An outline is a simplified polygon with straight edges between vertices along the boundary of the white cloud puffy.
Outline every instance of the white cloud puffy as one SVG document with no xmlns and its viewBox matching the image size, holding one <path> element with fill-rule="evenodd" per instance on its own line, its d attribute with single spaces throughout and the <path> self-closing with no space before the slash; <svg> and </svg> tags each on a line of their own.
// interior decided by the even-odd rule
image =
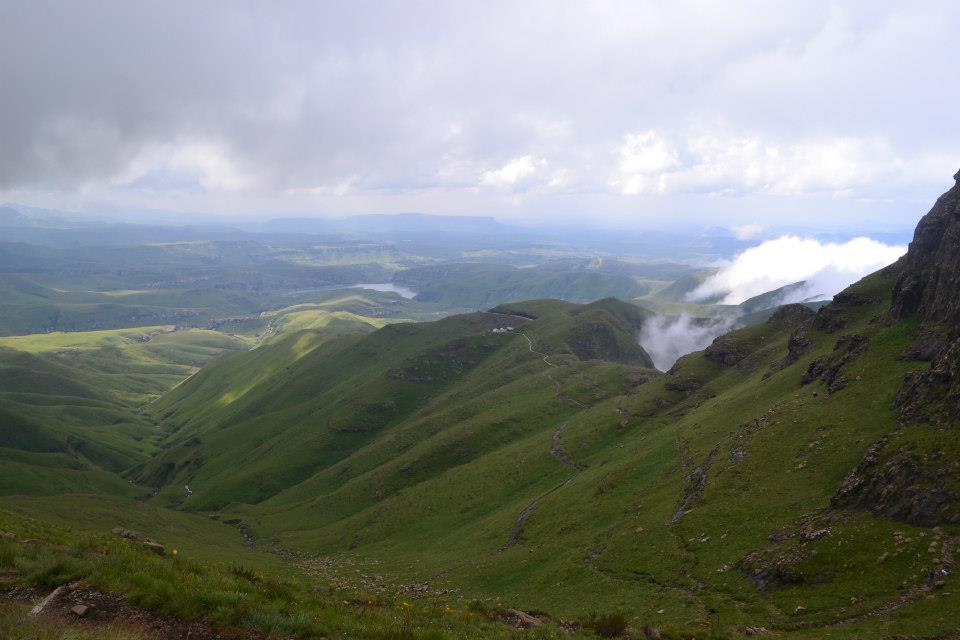
<svg viewBox="0 0 960 640">
<path fill-rule="evenodd" d="M 938 156 L 926 154 L 911 159 L 897 154 L 886 140 L 842 137 L 794 141 L 768 140 L 755 136 L 739 136 L 708 134 L 676 136 L 675 140 L 653 130 L 638 134 L 628 134 L 617 152 L 620 159 L 617 175 L 612 182 L 626 195 L 650 192 L 667 193 L 703 193 L 715 195 L 739 195 L 754 193 L 788 196 L 816 194 L 842 195 L 856 193 L 867 194 L 881 182 L 886 190 L 892 185 L 904 185 L 924 178 L 952 165 L 949 155 Z"/>
<path fill-rule="evenodd" d="M 805 299 L 828 299 L 853 282 L 897 260 L 907 249 L 903 246 L 892 246 L 864 237 L 858 237 L 844 243 L 832 243 L 794 236 L 782 236 L 745 250 L 687 296 L 692 300 L 702 300 L 722 294 L 724 304 L 738 304 L 751 297 L 803 280 L 807 285 L 782 302 L 793 302 Z"/>
<path fill-rule="evenodd" d="M 622 193 L 626 195 L 633 195 L 650 191 L 661 192 L 666 190 L 665 179 L 669 172 L 680 166 L 680 160 L 674 147 L 656 131 L 652 130 L 640 133 L 627 134 L 618 151 L 619 159 L 618 169 L 620 176 L 612 182 L 619 186 Z"/>
<path fill-rule="evenodd" d="M 548 164 L 545 160 L 526 155 L 512 160 L 499 169 L 482 172 L 480 179 L 481 184 L 496 187 L 514 187 Z"/>
</svg>

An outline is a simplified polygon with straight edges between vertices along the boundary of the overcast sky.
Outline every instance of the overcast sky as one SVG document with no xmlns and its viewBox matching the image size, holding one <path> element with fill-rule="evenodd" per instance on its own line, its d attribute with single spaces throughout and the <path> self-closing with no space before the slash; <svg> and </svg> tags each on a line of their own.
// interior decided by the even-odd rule
<svg viewBox="0 0 960 640">
<path fill-rule="evenodd" d="M 489 215 L 520 221 L 586 220 L 643 226 L 689 223 L 736 227 L 746 234 L 775 225 L 911 227 L 960 167 L 960 87 L 955 41 L 960 30 L 960 2 L 716 2 L 410 2 L 378 3 L 56 2 L 0 0 L 0 200 L 81 211 L 172 210 L 250 216 L 413 211 Z"/>
</svg>

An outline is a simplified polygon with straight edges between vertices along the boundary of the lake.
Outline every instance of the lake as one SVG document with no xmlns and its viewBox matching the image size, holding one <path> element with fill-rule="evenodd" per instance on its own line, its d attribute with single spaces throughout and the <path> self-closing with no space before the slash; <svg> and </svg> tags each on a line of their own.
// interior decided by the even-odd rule
<svg viewBox="0 0 960 640">
<path fill-rule="evenodd" d="M 396 293 L 405 298 L 410 299 L 417 295 L 417 292 L 407 288 L 391 283 L 363 283 L 351 285 L 347 288 L 359 288 L 368 289 L 381 292 L 391 292 Z"/>
</svg>

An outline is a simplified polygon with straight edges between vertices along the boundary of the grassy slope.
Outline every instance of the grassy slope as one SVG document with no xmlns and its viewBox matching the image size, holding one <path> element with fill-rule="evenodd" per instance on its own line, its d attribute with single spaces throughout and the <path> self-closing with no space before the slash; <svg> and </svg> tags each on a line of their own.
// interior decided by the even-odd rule
<svg viewBox="0 0 960 640">
<path fill-rule="evenodd" d="M 322 330 L 326 336 L 335 337 L 364 333 L 383 327 L 392 321 L 382 318 L 370 317 L 343 310 L 327 310 L 343 304 L 348 304 L 350 299 L 347 295 L 328 303 L 314 304 L 300 304 L 260 314 L 266 325 L 260 336 L 260 340 L 275 340 L 281 336 L 308 330 Z"/>
<path fill-rule="evenodd" d="M 730 333 L 739 362 L 726 366 L 697 353 L 684 357 L 667 376 L 646 370 L 630 333 L 644 316 L 634 308 L 610 300 L 583 306 L 540 300 L 431 323 L 391 325 L 365 336 L 331 339 L 316 330 L 287 334 L 258 349 L 221 358 L 149 408 L 167 430 L 163 454 L 138 469 L 137 478 L 149 484 L 168 483 L 158 502 L 198 509 L 221 508 L 247 522 L 265 547 L 276 545 L 337 557 L 398 582 L 418 580 L 530 609 L 581 615 L 592 609 L 629 611 L 636 628 L 647 622 L 722 633 L 760 624 L 796 637 L 930 637 L 949 631 L 960 610 L 955 588 L 937 591 L 878 616 L 869 616 L 919 586 L 939 551 L 927 546 L 935 532 L 857 512 L 825 512 L 842 479 L 896 422 L 890 405 L 905 373 L 920 366 L 897 358 L 916 333 L 916 322 L 883 323 L 893 276 L 877 273 L 852 287 L 867 303 L 833 305 L 847 324 L 836 332 L 806 326 L 812 349 L 790 366 L 780 367 L 792 327 L 773 321 Z M 792 580 L 761 592 L 739 568 L 746 555 L 759 551 L 782 555 L 791 549 L 774 534 L 792 530 L 809 517 L 826 518 L 828 531 L 807 545 L 817 552 L 794 563 Z M 109 396 L 136 398 L 137 389 L 82 386 L 83 375 L 62 373 L 64 346 L 51 337 L 50 350 L 33 344 L 29 368 L 71 394 L 71 410 L 50 413 L 70 415 Z M 838 339 L 854 332 L 868 338 L 867 349 L 843 370 L 849 385 L 831 394 L 821 381 L 802 386 L 800 380 L 812 360 L 834 353 Z M 6 434 L 30 434 L 31 442 L 15 442 L 18 457 L 47 453 L 46 425 L 32 422 Z M 67 519 L 86 498 L 67 498 L 10 505 Z M 90 526 L 103 527 L 123 506 L 104 503 Z M 512 538 L 518 513 L 535 504 Z M 489 332 L 508 323 L 516 328 L 511 334 Z M 22 401 L 23 389 L 9 392 L 11 400 Z M 700 492 L 697 469 L 707 472 Z M 118 486 L 91 490 L 120 493 Z"/>
<path fill-rule="evenodd" d="M 891 277 L 876 273 L 851 289 L 871 302 L 860 306 L 838 307 L 848 324 L 837 332 L 806 328 L 813 348 L 796 363 L 779 369 L 791 328 L 772 321 L 731 334 L 743 359 L 728 367 L 697 353 L 684 357 L 668 376 L 651 375 L 634 366 L 577 358 L 571 351 L 578 307 L 544 302 L 507 306 L 501 311 L 537 317 L 520 328 L 532 342 L 515 333 L 489 337 L 489 351 L 482 363 L 404 387 L 410 394 L 400 393 L 384 372 L 404 369 L 464 330 L 462 317 L 431 325 L 392 327 L 355 342 L 331 343 L 315 350 L 228 413 L 209 411 L 211 392 L 195 396 L 205 385 L 199 377 L 156 408 L 179 431 L 173 441 L 199 436 L 221 446 L 233 439 L 235 450 L 221 464 L 205 458 L 195 477 L 211 483 L 214 499 L 194 496 L 184 504 L 201 508 L 242 501 L 229 507 L 263 536 L 286 546 L 327 554 L 345 554 L 398 579 L 421 579 L 467 592 L 496 596 L 528 608 L 581 613 L 593 607 L 630 609 L 637 620 L 728 629 L 762 624 L 817 638 L 827 624 L 832 637 L 879 637 L 885 633 L 936 634 L 945 630 L 959 603 L 946 591 L 875 618 L 831 627 L 832 623 L 879 609 L 919 582 L 931 559 L 917 527 L 846 512 L 814 546 L 818 557 L 799 563 L 800 581 L 760 593 L 737 566 L 746 555 L 769 545 L 767 537 L 827 508 L 841 481 L 876 440 L 895 426 L 890 403 L 905 373 L 919 365 L 897 360 L 917 327 L 909 321 L 892 326 L 874 320 L 888 309 Z M 868 336 L 868 349 L 844 369 L 850 385 L 830 395 L 820 380 L 804 387 L 799 381 L 812 359 L 832 353 L 837 339 L 852 332 Z M 375 428 L 330 437 L 328 426 L 360 425 L 370 402 L 378 406 L 391 399 L 401 412 L 368 416 Z M 894 531 L 905 532 L 913 547 L 889 563 L 875 560 L 895 548 Z M 542 498 L 525 520 L 515 545 L 505 545 L 518 514 L 538 496 Z M 244 493 L 257 472 L 279 480 L 268 492 Z M 563 424 L 556 441 L 583 470 L 572 468 L 550 454 L 556 428 Z M 302 452 L 302 465 L 295 474 L 266 460 L 275 452 L 279 461 Z M 709 466 L 701 495 L 691 471 Z M 480 313 L 467 317 L 475 330 L 492 327 Z M 256 438 L 250 447 L 235 442 L 239 433 Z M 342 414 L 338 402 L 362 413 Z M 602 313 L 599 303 L 584 314 Z M 536 351 L 552 354 L 549 364 Z M 427 368 L 443 365 L 425 358 Z"/>
<path fill-rule="evenodd" d="M 184 504 L 196 508 L 220 507 L 232 501 L 258 502 L 330 468 L 357 451 L 383 437 L 400 438 L 407 432 L 417 442 L 441 428 L 461 427 L 468 412 L 494 412 L 496 401 L 481 396 L 513 381 L 530 386 L 531 363 L 526 341 L 516 334 L 493 334 L 490 329 L 525 322 L 505 315 L 482 313 L 450 318 L 433 323 L 391 325 L 368 336 L 325 343 L 304 356 L 292 349 L 303 336 L 295 335 L 261 348 L 246 358 L 222 363 L 221 369 L 258 371 L 257 377 L 238 374 L 234 383 L 227 372 L 211 368 L 151 408 L 173 432 L 167 454 L 147 467 L 140 476 L 145 482 L 165 481 L 179 485 L 189 481 L 198 488 Z M 618 326 L 605 321 L 616 315 L 605 307 L 611 305 L 625 314 L 640 314 L 628 305 L 608 301 L 571 309 L 553 302 L 556 311 L 548 324 L 531 323 L 532 337 L 547 327 L 550 340 L 591 356 L 604 350 L 617 359 L 645 358 L 626 327 L 638 318 L 625 315 Z M 530 421 L 516 418 L 513 428 L 491 433 L 480 431 L 474 436 L 451 436 L 469 457 L 516 437 L 526 429 Z M 544 388 L 543 399 L 525 398 L 522 402 L 550 404 L 550 388 Z M 589 328 L 603 324 L 598 340 L 590 340 Z M 431 456 L 450 459 L 449 453 L 438 448 Z M 508 401 L 516 400 L 517 390 L 503 394 Z M 432 447 L 443 447 L 444 438 L 436 438 Z M 390 452 L 378 454 L 380 460 L 391 457 Z"/>
<path fill-rule="evenodd" d="M 219 333 L 203 330 L 174 331 L 172 327 L 142 327 L 135 329 L 0 338 L 0 461 L 0 493 L 56 494 L 80 491 L 132 496 L 138 490 L 115 474 L 153 455 L 159 435 L 153 422 L 138 410 L 195 372 L 199 367 L 222 352 L 246 348 L 241 342 Z"/>
<path fill-rule="evenodd" d="M 145 515 L 147 522 L 167 520 L 170 534 L 183 542 L 174 558 L 169 551 L 161 557 L 141 547 L 138 543 L 61 522 L 36 521 L 18 510 L 0 509 L 0 528 L 10 536 L 0 536 L 0 588 L 30 586 L 46 592 L 59 585 L 79 580 L 81 588 L 123 595 L 127 606 L 140 607 L 164 615 L 187 620 L 202 618 L 230 637 L 246 637 L 246 630 L 258 633 L 255 637 L 302 637 L 441 640 L 466 637 L 547 639 L 570 636 L 552 624 L 531 632 L 521 632 L 492 620 L 495 614 L 485 607 L 414 602 L 396 593 L 347 591 L 331 586 L 322 590 L 301 578 L 264 574 L 261 555 L 242 548 L 236 535 L 214 530 L 227 528 L 199 517 L 167 512 Z M 121 620 L 99 627 L 66 618 L 25 618 L 25 606 L 4 602 L 0 604 L 0 635 L 5 638 L 109 639 L 157 637 L 149 629 Z M 28 546 L 19 542 L 29 537 L 37 542 Z M 178 542 L 166 537 L 168 550 Z M 209 541 L 209 549 L 202 549 L 203 541 Z"/>
</svg>

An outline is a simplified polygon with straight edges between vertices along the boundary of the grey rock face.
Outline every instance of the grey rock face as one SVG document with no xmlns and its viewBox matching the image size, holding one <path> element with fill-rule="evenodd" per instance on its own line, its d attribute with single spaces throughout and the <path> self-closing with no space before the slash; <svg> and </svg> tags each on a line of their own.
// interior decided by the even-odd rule
<svg viewBox="0 0 960 640">
<path fill-rule="evenodd" d="M 920 220 L 907 253 L 901 260 L 902 271 L 894 287 L 891 310 L 893 317 L 900 319 L 918 312 L 924 320 L 955 322 L 960 319 L 960 171 L 953 178 L 959 182 L 939 198 L 931 210 Z"/>
</svg>

